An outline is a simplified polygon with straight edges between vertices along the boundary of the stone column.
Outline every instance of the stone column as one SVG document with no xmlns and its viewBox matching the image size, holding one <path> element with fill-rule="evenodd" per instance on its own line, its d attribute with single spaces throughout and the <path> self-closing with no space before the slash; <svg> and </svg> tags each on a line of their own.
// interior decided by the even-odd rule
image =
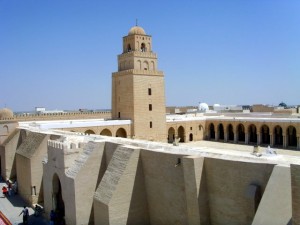
<svg viewBox="0 0 300 225">
<path fill-rule="evenodd" d="M 300 137 L 298 135 L 297 140 L 297 149 L 300 150 Z"/>
<path fill-rule="evenodd" d="M 270 147 L 273 147 L 274 145 L 274 139 L 272 134 L 270 134 Z"/>
<path fill-rule="evenodd" d="M 249 134 L 247 133 L 245 133 L 245 144 L 249 144 Z"/>
<path fill-rule="evenodd" d="M 259 131 L 257 134 L 257 145 L 259 146 L 261 143 L 261 135 Z"/>
<path fill-rule="evenodd" d="M 224 142 L 228 142 L 228 133 L 224 131 Z"/>
<path fill-rule="evenodd" d="M 215 141 L 218 141 L 219 139 L 219 132 L 217 131 L 215 131 Z"/>
<path fill-rule="evenodd" d="M 283 148 L 287 148 L 287 145 L 286 136 L 287 135 L 283 134 Z"/>
<path fill-rule="evenodd" d="M 234 133 L 234 143 L 237 143 L 238 137 L 237 133 Z"/>
</svg>

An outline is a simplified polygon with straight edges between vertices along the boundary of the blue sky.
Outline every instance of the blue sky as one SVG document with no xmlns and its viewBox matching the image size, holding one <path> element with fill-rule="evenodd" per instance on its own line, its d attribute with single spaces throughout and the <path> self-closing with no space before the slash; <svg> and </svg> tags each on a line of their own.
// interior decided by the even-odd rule
<svg viewBox="0 0 300 225">
<path fill-rule="evenodd" d="M 0 108 L 7 107 L 14 111 L 31 110 L 38 106 L 49 109 L 106 109 L 111 107 L 111 73 L 117 71 L 117 56 L 122 50 L 122 37 L 127 35 L 130 28 L 135 25 L 136 17 L 138 22 L 153 39 L 153 51 L 158 54 L 158 68 L 165 72 L 166 104 L 170 106 L 198 105 L 199 102 L 226 104 L 271 104 L 278 105 L 282 100 L 288 104 L 300 104 L 300 0 L 202 0 L 188 1 L 170 0 L 134 1 L 66 0 L 0 0 Z"/>
</svg>

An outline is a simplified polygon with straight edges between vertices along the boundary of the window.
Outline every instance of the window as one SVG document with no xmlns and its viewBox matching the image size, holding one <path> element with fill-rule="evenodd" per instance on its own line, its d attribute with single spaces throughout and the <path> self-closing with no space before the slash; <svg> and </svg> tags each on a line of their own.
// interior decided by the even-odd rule
<svg viewBox="0 0 300 225">
<path fill-rule="evenodd" d="M 152 111 L 152 104 L 149 104 L 149 111 Z"/>
<path fill-rule="evenodd" d="M 152 91 L 151 88 L 148 88 L 148 95 L 152 95 Z"/>
<path fill-rule="evenodd" d="M 152 128 L 153 124 L 152 125 L 152 121 L 150 121 L 150 128 Z"/>
<path fill-rule="evenodd" d="M 118 112 L 118 118 L 122 117 L 120 116 L 120 112 Z"/>
<path fill-rule="evenodd" d="M 192 130 L 192 127 L 190 127 L 190 130 Z"/>
</svg>

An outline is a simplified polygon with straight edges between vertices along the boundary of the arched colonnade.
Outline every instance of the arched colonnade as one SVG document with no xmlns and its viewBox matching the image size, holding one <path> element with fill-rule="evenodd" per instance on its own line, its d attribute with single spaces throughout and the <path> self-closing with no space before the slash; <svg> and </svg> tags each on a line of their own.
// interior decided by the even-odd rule
<svg viewBox="0 0 300 225">
<path fill-rule="evenodd" d="M 207 125 L 205 135 L 206 139 L 209 140 L 236 143 L 242 144 L 257 145 L 269 145 L 272 147 L 287 148 L 291 148 L 300 149 L 300 130 L 295 126 L 291 124 L 269 124 L 265 123 L 259 124 L 249 123 L 245 124 L 241 123 L 236 123 L 208 122 Z"/>
</svg>

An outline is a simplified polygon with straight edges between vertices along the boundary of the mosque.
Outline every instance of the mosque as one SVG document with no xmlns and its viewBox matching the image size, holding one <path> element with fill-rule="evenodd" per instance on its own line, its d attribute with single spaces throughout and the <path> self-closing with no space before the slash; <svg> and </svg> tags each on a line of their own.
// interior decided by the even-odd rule
<svg viewBox="0 0 300 225">
<path fill-rule="evenodd" d="M 152 51 L 152 36 L 146 34 L 142 27 L 134 26 L 123 39 L 123 51 L 118 57 L 118 70 L 112 74 L 112 112 L 82 112 L 17 115 L 7 108 L 0 110 L 0 175 L 5 179 L 17 180 L 20 195 L 31 205 L 40 203 L 48 215 L 51 210 L 56 210 L 67 225 L 100 224 L 256 224 L 300 224 L 300 160 L 298 152 L 300 148 L 300 114 L 264 113 L 237 113 L 207 112 L 208 106 L 200 103 L 198 110 L 189 113 L 179 114 L 166 113 L 164 82 L 164 73 L 158 69 L 158 55 Z M 207 146 L 187 145 L 206 139 Z M 267 148 L 280 149 L 280 154 L 261 150 Z M 218 143 L 227 144 L 227 149 L 216 147 Z"/>
</svg>

